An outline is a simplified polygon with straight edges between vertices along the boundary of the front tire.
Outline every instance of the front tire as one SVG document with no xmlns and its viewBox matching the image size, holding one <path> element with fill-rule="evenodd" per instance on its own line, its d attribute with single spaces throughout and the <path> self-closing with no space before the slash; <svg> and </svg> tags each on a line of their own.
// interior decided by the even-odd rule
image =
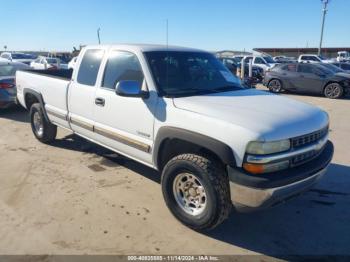
<svg viewBox="0 0 350 262">
<path fill-rule="evenodd" d="M 343 91 L 344 93 L 343 87 L 338 83 L 329 83 L 324 89 L 324 96 L 331 99 L 335 99 L 339 98 L 343 96 Z"/>
<path fill-rule="evenodd" d="M 232 205 L 230 197 L 229 184 L 228 177 L 223 167 L 217 161 L 194 154 L 184 154 L 175 157 L 168 162 L 164 168 L 162 174 L 162 190 L 165 201 L 172 214 L 183 224 L 195 230 L 204 230 L 213 229 L 224 221 L 229 215 Z"/>
<path fill-rule="evenodd" d="M 268 88 L 270 92 L 275 93 L 280 93 L 282 90 L 282 82 L 278 79 L 272 79 L 268 84 Z"/>
<path fill-rule="evenodd" d="M 51 123 L 47 121 L 44 115 L 43 110 L 40 104 L 41 103 L 36 103 L 31 106 L 30 110 L 30 114 L 31 126 L 33 133 L 38 140 L 43 143 L 47 144 L 52 142 L 55 140 L 57 133 L 57 126 L 56 126 Z"/>
</svg>

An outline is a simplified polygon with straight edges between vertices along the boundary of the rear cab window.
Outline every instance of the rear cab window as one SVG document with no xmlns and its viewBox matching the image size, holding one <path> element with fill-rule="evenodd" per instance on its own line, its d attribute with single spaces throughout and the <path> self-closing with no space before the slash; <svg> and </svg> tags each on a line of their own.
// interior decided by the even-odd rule
<svg viewBox="0 0 350 262">
<path fill-rule="evenodd" d="M 81 62 L 79 69 L 77 78 L 77 82 L 80 84 L 91 86 L 95 86 L 99 70 L 104 54 L 104 50 L 98 49 L 88 49 L 85 53 Z"/>
</svg>

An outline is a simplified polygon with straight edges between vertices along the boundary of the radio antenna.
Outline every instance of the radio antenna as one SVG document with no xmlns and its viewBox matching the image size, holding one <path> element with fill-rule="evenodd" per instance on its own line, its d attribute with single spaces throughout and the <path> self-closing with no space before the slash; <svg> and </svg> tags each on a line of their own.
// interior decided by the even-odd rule
<svg viewBox="0 0 350 262">
<path fill-rule="evenodd" d="M 166 45 L 168 49 L 169 41 L 168 43 L 169 39 L 169 34 L 168 36 L 169 30 L 169 26 L 168 19 L 166 19 Z"/>
<path fill-rule="evenodd" d="M 169 86 L 169 61 L 170 63 L 169 58 L 169 52 L 168 48 L 169 50 L 168 34 L 169 28 L 168 23 L 168 19 L 166 19 L 166 48 L 167 52 L 166 63 L 166 79 L 167 89 Z"/>
</svg>

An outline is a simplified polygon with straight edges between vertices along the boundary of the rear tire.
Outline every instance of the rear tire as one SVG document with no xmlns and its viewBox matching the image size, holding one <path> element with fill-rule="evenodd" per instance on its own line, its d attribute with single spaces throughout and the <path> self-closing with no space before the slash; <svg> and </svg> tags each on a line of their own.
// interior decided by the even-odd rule
<svg viewBox="0 0 350 262">
<path fill-rule="evenodd" d="M 324 96 L 331 99 L 336 99 L 342 97 L 344 92 L 343 87 L 338 83 L 329 83 L 324 89 Z"/>
<path fill-rule="evenodd" d="M 282 90 L 282 84 L 281 80 L 277 79 L 272 79 L 268 84 L 268 88 L 270 92 L 275 93 L 280 93 Z"/>
<path fill-rule="evenodd" d="M 183 224 L 195 230 L 206 230 L 213 229 L 224 221 L 229 215 L 232 205 L 230 194 L 228 177 L 223 167 L 217 161 L 194 154 L 184 154 L 175 157 L 168 162 L 164 168 L 162 174 L 162 190 L 165 201 L 172 214 Z"/>
<path fill-rule="evenodd" d="M 57 126 L 54 125 L 48 121 L 46 119 L 44 115 L 43 110 L 40 104 L 41 103 L 36 103 L 31 106 L 30 111 L 30 116 L 31 126 L 33 133 L 38 140 L 43 143 L 47 144 L 52 142 L 55 140 L 57 133 Z"/>
</svg>

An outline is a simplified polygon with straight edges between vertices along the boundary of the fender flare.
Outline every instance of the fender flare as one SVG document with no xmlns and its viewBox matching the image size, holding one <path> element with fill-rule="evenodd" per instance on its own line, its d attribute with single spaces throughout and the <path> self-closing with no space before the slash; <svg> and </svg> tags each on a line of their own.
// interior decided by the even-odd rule
<svg viewBox="0 0 350 262">
<path fill-rule="evenodd" d="M 27 95 L 29 94 L 34 96 L 39 102 L 42 108 L 44 116 L 46 121 L 50 122 L 45 108 L 45 104 L 43 99 L 42 94 L 34 90 L 26 88 L 24 88 L 23 93 L 24 101 L 26 104 L 25 100 Z M 25 104 L 28 111 L 31 109 Z"/>
<path fill-rule="evenodd" d="M 179 139 L 200 146 L 213 152 L 217 155 L 224 164 L 232 166 L 236 166 L 236 162 L 233 151 L 228 145 L 222 142 L 210 137 L 194 132 L 184 129 L 172 127 L 161 127 L 158 131 L 155 141 L 153 151 L 153 161 L 158 169 L 160 164 L 159 161 L 159 151 L 163 142 L 167 139 Z"/>
</svg>

